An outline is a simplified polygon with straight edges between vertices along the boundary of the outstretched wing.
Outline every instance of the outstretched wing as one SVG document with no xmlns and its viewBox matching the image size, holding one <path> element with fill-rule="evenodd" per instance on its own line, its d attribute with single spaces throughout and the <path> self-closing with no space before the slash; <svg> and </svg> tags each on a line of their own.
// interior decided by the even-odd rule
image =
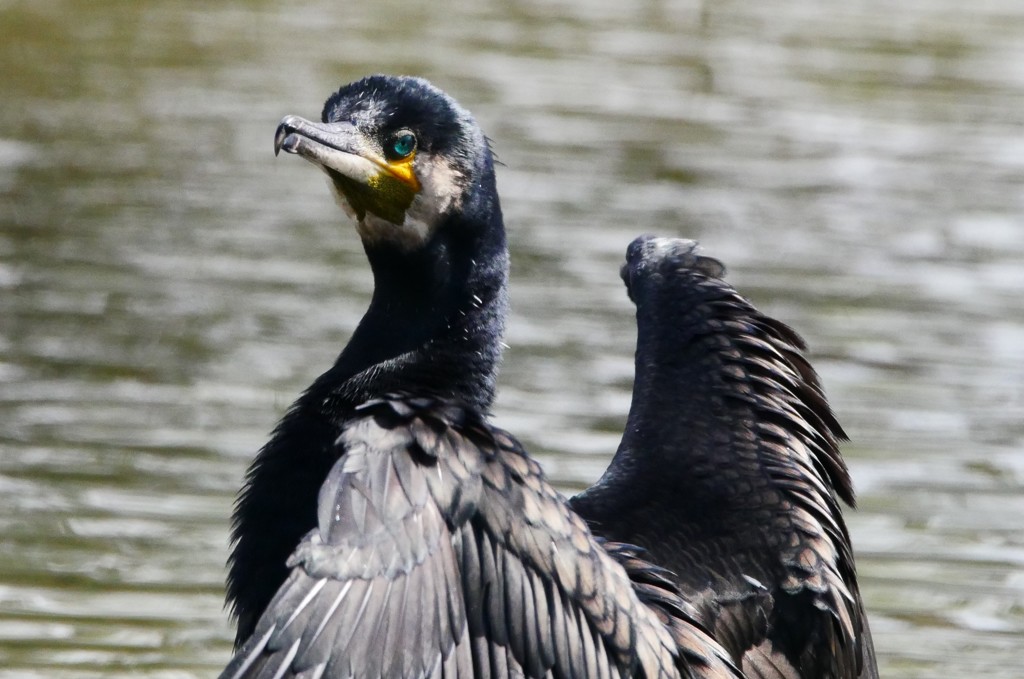
<svg viewBox="0 0 1024 679">
<path fill-rule="evenodd" d="M 831 412 L 799 336 L 787 326 L 760 313 L 723 280 L 724 266 L 698 254 L 692 241 L 644 237 L 631 244 L 622 274 L 637 309 L 638 336 L 633 400 L 624 436 L 611 466 L 599 482 L 571 502 L 600 536 L 637 543 L 650 551 L 654 560 L 677 573 L 681 589 L 699 603 L 700 617 L 752 677 L 777 678 L 875 676 L 871 643 L 858 593 L 852 551 L 838 498 L 853 504 L 852 484 L 837 443 L 845 434 Z"/>
<path fill-rule="evenodd" d="M 262 677 L 616 677 L 735 676 L 724 650 L 683 618 L 670 587 L 661 589 L 663 601 L 654 603 L 655 584 L 635 590 L 625 570 L 593 537 L 514 439 L 482 422 L 473 412 L 433 399 L 392 398 L 367 404 L 345 428 L 339 443 L 346 451 L 333 468 L 319 495 L 319 526 L 304 539 L 290 561 L 291 574 L 221 678 Z M 678 627 L 696 640 L 692 654 L 680 653 Z"/>
</svg>

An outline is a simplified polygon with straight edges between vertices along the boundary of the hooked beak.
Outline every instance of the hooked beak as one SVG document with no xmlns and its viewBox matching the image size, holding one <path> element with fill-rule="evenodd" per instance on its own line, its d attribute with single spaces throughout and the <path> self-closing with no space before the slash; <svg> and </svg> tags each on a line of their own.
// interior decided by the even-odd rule
<svg viewBox="0 0 1024 679">
<path fill-rule="evenodd" d="M 385 158 L 378 143 L 365 135 L 354 125 L 348 122 L 330 123 L 316 123 L 297 116 L 290 115 L 283 118 L 276 131 L 274 143 L 275 155 L 283 151 L 298 155 L 315 164 L 326 172 L 340 196 L 346 200 L 360 221 L 369 212 L 395 224 L 402 224 L 407 210 L 421 187 L 410 162 L 396 163 Z"/>
</svg>

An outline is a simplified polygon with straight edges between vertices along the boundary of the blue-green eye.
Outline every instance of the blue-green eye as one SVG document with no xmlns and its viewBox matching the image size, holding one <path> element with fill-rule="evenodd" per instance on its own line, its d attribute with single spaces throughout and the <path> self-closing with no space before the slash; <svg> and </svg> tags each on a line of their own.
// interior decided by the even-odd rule
<svg viewBox="0 0 1024 679">
<path fill-rule="evenodd" d="M 409 157 L 416 149 L 416 136 L 406 130 L 395 135 L 388 144 L 386 148 L 387 155 L 392 159 L 403 159 Z"/>
</svg>

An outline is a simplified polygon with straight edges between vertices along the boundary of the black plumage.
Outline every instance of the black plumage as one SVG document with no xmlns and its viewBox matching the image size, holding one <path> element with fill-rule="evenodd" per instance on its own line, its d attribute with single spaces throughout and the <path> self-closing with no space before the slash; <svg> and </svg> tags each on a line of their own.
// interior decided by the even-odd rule
<svg viewBox="0 0 1024 679">
<path fill-rule="evenodd" d="M 851 481 L 837 444 L 845 436 L 829 407 L 814 370 L 803 354 L 804 342 L 790 327 L 759 312 L 722 279 L 724 268 L 718 261 L 698 255 L 691 241 L 642 237 L 631 244 L 621 273 L 637 309 L 638 334 L 633 398 L 624 436 L 609 468 L 595 485 L 570 501 L 573 509 L 588 521 L 595 533 L 609 539 L 632 542 L 647 549 L 652 560 L 675 573 L 681 589 L 697 607 L 698 617 L 733 655 L 747 677 L 789 679 L 878 677 L 873 648 L 857 584 L 853 555 L 839 500 L 854 504 Z"/>
<path fill-rule="evenodd" d="M 222 677 L 737 677 L 726 651 L 706 634 L 666 573 L 646 561 L 638 548 L 597 540 L 511 436 L 487 424 L 505 310 L 507 255 L 490 149 L 471 116 L 440 91 L 419 79 L 376 76 L 345 86 L 326 103 L 322 124 L 288 116 L 280 125 L 274 146 L 309 159 L 326 172 L 345 209 L 354 217 L 375 277 L 371 306 L 336 363 L 298 399 L 251 466 L 236 509 L 227 597 L 238 617 L 237 651 Z"/>
<path fill-rule="evenodd" d="M 307 389 L 284 417 L 250 467 L 234 513 L 227 598 L 238 620 L 236 643 L 250 636 L 261 613 L 288 574 L 286 560 L 304 535 L 316 524 L 316 496 L 338 456 L 335 440 L 358 404 L 409 385 L 421 392 L 453 398 L 486 412 L 492 402 L 506 307 L 507 253 L 501 211 L 495 187 L 492 160 L 484 138 L 468 113 L 422 80 L 373 77 L 342 88 L 325 103 L 322 125 L 290 117 L 279 127 L 274 146 L 310 159 L 327 173 L 340 201 L 354 195 L 359 207 L 352 207 L 374 277 L 375 288 L 370 306 L 336 363 Z M 415 205 L 401 191 L 401 175 L 388 172 L 385 145 L 393 142 L 395 134 L 411 128 L 418 132 L 424 181 L 436 177 L 435 192 L 459 192 L 460 208 L 434 215 L 435 204 Z M 368 185 L 359 185 L 336 168 L 359 160 L 378 172 L 376 201 Z M 382 214 L 406 207 L 409 213 L 402 224 L 394 224 L 372 211 L 380 203 Z"/>
<path fill-rule="evenodd" d="M 320 492 L 318 528 L 306 536 L 289 561 L 292 573 L 222 677 L 624 677 L 736 677 L 723 649 L 700 630 L 666 576 L 637 555 L 636 548 L 620 545 L 601 546 L 511 435 L 488 425 L 475 410 L 438 398 L 393 395 L 362 404 L 344 426 L 339 443 L 345 454 L 333 466 Z"/>
</svg>

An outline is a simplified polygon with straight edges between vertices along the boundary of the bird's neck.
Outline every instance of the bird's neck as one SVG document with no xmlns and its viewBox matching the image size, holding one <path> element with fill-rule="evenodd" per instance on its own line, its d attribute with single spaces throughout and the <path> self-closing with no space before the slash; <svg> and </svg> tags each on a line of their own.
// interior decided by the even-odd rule
<svg viewBox="0 0 1024 679">
<path fill-rule="evenodd" d="M 316 495 L 331 466 L 343 452 L 335 444 L 341 428 L 357 406 L 370 399 L 392 393 L 446 397 L 485 412 L 493 400 L 506 307 L 507 253 L 500 211 L 495 201 L 482 219 L 459 216 L 440 226 L 435 236 L 415 253 L 381 246 L 366 247 L 375 280 L 375 292 L 367 312 L 333 367 L 318 378 L 290 409 L 251 466 L 234 514 L 233 545 L 228 583 L 228 599 L 238 619 L 236 642 L 250 636 L 258 618 L 287 575 L 286 560 L 303 535 L 316 525 Z"/>
<path fill-rule="evenodd" d="M 507 259 L 503 239 L 497 243 L 480 240 L 479 230 L 451 223 L 445 236 L 432 239 L 423 249 L 409 253 L 385 247 L 366 248 L 376 283 L 371 305 L 335 365 L 314 384 L 307 396 L 320 401 L 307 403 L 329 419 L 343 418 L 346 410 L 366 400 L 392 392 L 423 393 L 455 399 L 485 412 L 493 401 L 506 308 Z M 449 231 L 461 228 L 456 238 Z"/>
</svg>

